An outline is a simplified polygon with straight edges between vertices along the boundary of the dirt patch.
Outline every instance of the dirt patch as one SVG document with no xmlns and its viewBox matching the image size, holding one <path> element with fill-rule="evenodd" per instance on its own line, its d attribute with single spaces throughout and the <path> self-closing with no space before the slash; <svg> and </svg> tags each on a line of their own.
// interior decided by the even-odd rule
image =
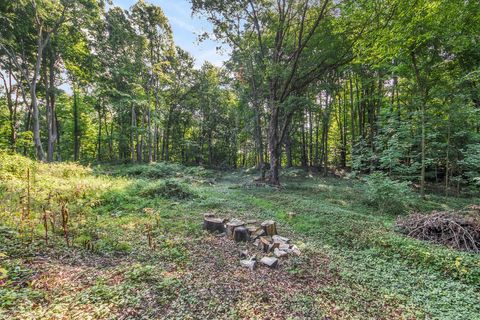
<svg viewBox="0 0 480 320">
<path fill-rule="evenodd" d="M 187 309 L 201 319 L 216 319 L 221 314 L 225 314 L 225 318 L 285 319 L 290 318 L 321 318 L 322 312 L 314 307 L 306 309 L 299 307 L 299 297 L 315 297 L 322 286 L 326 285 L 329 281 L 328 273 L 328 257 L 319 255 L 313 258 L 302 257 L 312 268 L 305 272 L 294 273 L 296 259 L 281 259 L 278 269 L 273 270 L 265 266 L 260 266 L 253 271 L 241 266 L 239 262 L 239 252 L 246 249 L 253 254 L 258 250 L 253 244 L 238 244 L 232 240 L 218 237 L 211 235 L 202 240 L 202 244 L 192 244 L 189 249 L 191 261 L 182 275 L 184 292 L 180 293 L 175 301 L 168 306 L 163 315 L 167 319 Z"/>
</svg>

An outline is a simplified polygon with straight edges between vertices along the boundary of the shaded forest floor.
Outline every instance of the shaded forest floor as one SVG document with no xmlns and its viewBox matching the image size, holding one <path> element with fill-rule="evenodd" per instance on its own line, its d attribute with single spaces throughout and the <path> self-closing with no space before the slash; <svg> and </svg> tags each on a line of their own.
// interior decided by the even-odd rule
<svg viewBox="0 0 480 320">
<path fill-rule="evenodd" d="M 41 222 L 35 229 L 33 242 L 30 235 L 18 233 L 18 216 L 12 208 L 23 185 L 15 170 L 8 168 L 10 180 L 1 181 L 0 264 L 5 275 L 0 282 L 0 318 L 9 319 L 305 319 L 480 319 L 480 257 L 411 239 L 394 232 L 395 215 L 368 207 L 363 200 L 363 184 L 357 181 L 311 176 L 299 170 L 286 171 L 283 177 L 284 186 L 280 191 L 252 183 L 254 175 L 247 172 L 224 173 L 166 164 L 147 166 L 105 166 L 80 174 L 75 169 L 64 165 L 43 167 L 36 170 L 36 190 L 51 189 L 83 200 L 70 206 L 73 247 L 66 247 L 61 230 L 56 230 L 47 247 L 42 239 Z M 278 271 L 260 267 L 253 273 L 239 265 L 238 251 L 246 246 L 201 231 L 204 212 L 213 212 L 220 216 L 262 220 L 273 219 L 279 223 L 279 231 L 299 245 L 303 255 L 282 259 Z M 447 198 L 431 195 L 425 200 L 417 200 L 417 209 L 426 212 L 436 209 L 459 209 L 480 199 Z"/>
</svg>

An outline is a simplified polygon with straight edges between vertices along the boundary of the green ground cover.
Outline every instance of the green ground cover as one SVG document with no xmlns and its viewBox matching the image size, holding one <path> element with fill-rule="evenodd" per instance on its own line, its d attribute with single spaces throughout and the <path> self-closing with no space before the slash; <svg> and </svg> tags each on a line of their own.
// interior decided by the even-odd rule
<svg viewBox="0 0 480 320">
<path fill-rule="evenodd" d="M 424 201 L 413 195 L 403 195 L 393 207 L 372 204 L 367 184 L 356 179 L 325 178 L 295 170 L 285 170 L 283 188 L 278 190 L 253 183 L 254 174 L 246 171 L 220 172 L 200 168 L 161 163 L 151 165 L 82 167 L 74 164 L 39 164 L 21 157 L 1 154 L 0 166 L 0 318 L 11 319 L 108 319 L 112 318 L 229 319 L 480 319 L 480 257 L 409 238 L 395 232 L 393 225 L 397 216 L 413 209 L 426 212 L 436 209 L 457 209 L 479 202 L 478 198 L 448 198 L 431 194 Z M 245 246 L 206 233 L 200 229 L 204 212 L 213 212 L 221 216 L 278 220 L 280 232 L 294 240 L 302 251 L 302 256 L 284 259 L 277 271 L 260 268 L 252 273 L 238 265 L 238 249 Z M 68 247 L 65 240 L 61 220 L 62 207 L 68 210 Z M 47 211 L 48 245 L 45 241 L 44 212 Z"/>
</svg>

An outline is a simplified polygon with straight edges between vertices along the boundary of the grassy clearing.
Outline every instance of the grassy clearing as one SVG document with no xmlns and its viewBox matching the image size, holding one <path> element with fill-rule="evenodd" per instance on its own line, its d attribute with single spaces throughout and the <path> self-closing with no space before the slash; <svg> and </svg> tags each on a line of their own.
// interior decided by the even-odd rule
<svg viewBox="0 0 480 320">
<path fill-rule="evenodd" d="M 309 176 L 298 170 L 285 171 L 283 190 L 252 185 L 253 176 L 246 172 L 223 173 L 162 163 L 146 166 L 110 166 L 87 168 L 72 164 L 43 165 L 17 156 L 1 155 L 0 204 L 0 317 L 47 319 L 55 317 L 86 318 L 168 318 L 172 319 L 221 318 L 239 319 L 244 318 L 314 319 L 327 317 L 337 319 L 480 319 L 480 257 L 408 238 L 392 231 L 396 215 L 384 205 L 381 209 L 369 204 L 369 190 L 359 181 Z M 230 217 L 273 218 L 280 222 L 280 232 L 294 238 L 304 255 L 284 261 L 279 271 L 271 272 L 262 268 L 253 273 L 240 268 L 236 251 L 243 246 L 204 233 L 200 228 L 202 213 L 209 211 Z M 460 208 L 480 200 L 430 196 L 425 200 L 413 199 L 409 205 L 421 211 Z M 69 248 L 65 240 L 60 214 L 65 203 L 69 211 Z M 49 242 L 45 243 L 43 217 L 48 210 Z M 28 188 L 26 167 L 30 172 L 30 210 L 26 210 Z"/>
</svg>

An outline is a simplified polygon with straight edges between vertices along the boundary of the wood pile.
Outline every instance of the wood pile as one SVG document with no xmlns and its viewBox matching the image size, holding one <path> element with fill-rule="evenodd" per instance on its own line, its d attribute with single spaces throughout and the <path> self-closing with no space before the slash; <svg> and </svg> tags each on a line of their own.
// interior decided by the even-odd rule
<svg viewBox="0 0 480 320">
<path fill-rule="evenodd" d="M 209 213 L 204 215 L 203 229 L 236 242 L 244 242 L 251 245 L 253 251 L 258 250 L 264 256 L 257 261 L 257 254 L 250 255 L 248 250 L 244 250 L 240 251 L 240 265 L 252 271 L 257 267 L 257 262 L 267 267 L 274 269 L 278 268 L 280 259 L 286 258 L 290 255 L 300 255 L 301 253 L 298 247 L 292 243 L 288 238 L 278 235 L 277 224 L 273 219 L 264 221 L 258 225 L 256 220 L 251 220 L 243 221 L 239 219 L 227 219 L 215 217 L 215 215 Z"/>
<path fill-rule="evenodd" d="M 448 246 L 452 248 L 476 253 L 480 253 L 480 219 L 475 216 L 469 216 L 462 212 L 434 212 L 427 215 L 416 213 L 410 215 L 404 218 L 398 219 L 395 226 L 396 230 L 399 232 L 418 239 Z"/>
</svg>

